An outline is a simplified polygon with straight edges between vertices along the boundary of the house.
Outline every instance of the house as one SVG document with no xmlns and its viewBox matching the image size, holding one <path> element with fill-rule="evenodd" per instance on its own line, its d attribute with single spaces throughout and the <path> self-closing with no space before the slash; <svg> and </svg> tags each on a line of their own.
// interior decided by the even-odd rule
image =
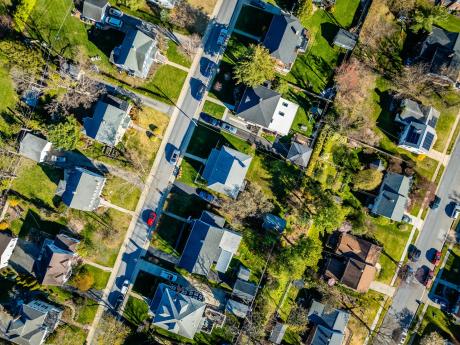
<svg viewBox="0 0 460 345">
<path fill-rule="evenodd" d="M 20 314 L 16 319 L 12 320 L 9 324 L 5 334 L 8 340 L 16 344 L 23 345 L 39 345 L 43 344 L 47 336 L 55 330 L 58 325 L 62 315 L 62 310 L 54 306 L 39 300 L 33 300 L 27 304 L 23 304 Z"/>
<path fill-rule="evenodd" d="M 107 9 L 109 5 L 107 0 L 85 0 L 83 4 L 83 11 L 81 16 L 85 19 L 89 20 L 93 22 L 98 22 L 103 23 L 105 18 Z"/>
<path fill-rule="evenodd" d="M 204 211 L 199 219 L 194 220 L 190 234 L 179 262 L 179 266 L 186 269 L 188 272 L 207 276 L 210 271 L 212 264 L 215 264 L 215 270 L 222 273 L 226 272 L 233 256 L 237 252 L 242 238 L 240 234 L 234 232 L 224 228 L 225 222 L 223 218 L 211 213 L 207 211 Z"/>
<path fill-rule="evenodd" d="M 115 146 L 120 142 L 131 122 L 131 119 L 129 113 L 131 106 L 128 102 L 107 94 L 105 97 L 97 102 L 92 118 L 86 117 L 83 120 L 86 135 L 100 142 L 110 146 Z"/>
<path fill-rule="evenodd" d="M 284 323 L 277 322 L 270 335 L 269 340 L 271 342 L 275 344 L 281 344 L 283 338 L 287 329 L 287 324 L 282 324 Z"/>
<path fill-rule="evenodd" d="M 395 121 L 401 124 L 403 128 L 400 134 L 398 146 L 416 154 L 428 154 L 437 138 L 436 131 L 436 126 L 440 113 L 434 108 L 430 106 L 424 106 L 416 102 L 409 99 L 404 99 L 401 103 L 398 113 L 395 118 Z"/>
<path fill-rule="evenodd" d="M 293 140 L 289 149 L 286 159 L 292 163 L 302 168 L 307 168 L 313 149 L 307 144 L 303 144 L 294 140 Z"/>
<path fill-rule="evenodd" d="M 4 232 L 0 232 L 0 269 L 7 267 L 8 265 L 9 260 L 17 243 L 18 239 L 17 237 L 13 237 L 9 235 Z"/>
<path fill-rule="evenodd" d="M 141 31 L 132 29 L 127 32 L 121 45 L 114 48 L 110 56 L 110 61 L 116 65 L 120 69 L 127 71 L 128 74 L 141 78 L 146 78 L 152 65 L 159 57 L 159 51 L 157 47 L 157 40 L 147 35 Z"/>
<path fill-rule="evenodd" d="M 263 219 L 263 223 L 262 227 L 266 230 L 275 231 L 280 234 L 283 232 L 286 227 L 287 222 L 283 219 L 272 214 L 266 213 L 268 214 L 264 214 Z"/>
<path fill-rule="evenodd" d="M 44 162 L 52 147 L 52 143 L 47 141 L 47 140 L 37 136 L 29 132 L 27 132 L 24 136 L 20 142 L 19 150 L 19 154 L 25 157 L 35 161 L 39 163 Z"/>
<path fill-rule="evenodd" d="M 56 194 L 62 196 L 62 200 L 67 207 L 85 211 L 93 211 L 100 205 L 100 196 L 106 180 L 105 177 L 94 172 L 85 169 L 81 167 L 76 167 L 73 169 L 66 169 L 64 172 L 64 179 L 59 182 L 58 188 Z"/>
<path fill-rule="evenodd" d="M 283 135 L 288 134 L 295 117 L 298 109 L 298 105 L 285 99 L 278 93 L 264 86 L 259 86 L 254 88 L 248 87 L 246 88 L 240 101 L 236 109 L 236 116 L 249 124 Z"/>
<path fill-rule="evenodd" d="M 179 0 L 146 0 L 149 2 L 155 4 L 160 7 L 168 9 L 173 9 L 178 1 Z"/>
<path fill-rule="evenodd" d="M 308 319 L 309 323 L 312 327 L 306 342 L 307 345 L 339 345 L 346 344 L 350 334 L 347 328 L 348 323 L 350 318 L 350 314 L 342 310 L 338 309 L 330 308 L 323 304 L 314 300 L 308 312 Z"/>
<path fill-rule="evenodd" d="M 270 54 L 275 60 L 276 64 L 276 68 L 279 73 L 286 74 L 290 71 L 296 59 L 299 52 L 305 52 L 308 44 L 307 30 L 302 26 L 297 18 L 290 14 L 285 12 L 282 12 L 278 14 L 274 14 L 267 32 L 262 43 L 268 50 Z"/>
<path fill-rule="evenodd" d="M 371 213 L 385 217 L 399 222 L 403 220 L 404 213 L 409 201 L 409 193 L 411 181 L 408 177 L 395 173 L 387 173 L 384 178 L 380 188 L 379 193 L 370 209 Z"/>
<path fill-rule="evenodd" d="M 369 288 L 376 275 L 377 271 L 376 267 L 382 248 L 365 240 L 347 233 L 335 233 L 330 237 L 329 244 L 334 251 L 334 255 L 328 257 L 326 261 L 326 266 L 324 276 L 328 281 L 330 285 L 340 282 L 346 286 L 359 292 L 366 292 Z"/>
<path fill-rule="evenodd" d="M 358 35 L 355 34 L 341 28 L 340 28 L 335 37 L 333 43 L 335 45 L 348 50 L 353 50 L 356 44 L 358 39 Z"/>
<path fill-rule="evenodd" d="M 231 197 L 236 198 L 241 190 L 244 188 L 244 180 L 252 160 L 252 157 L 244 153 L 237 151 L 226 146 L 223 146 L 219 149 L 214 148 L 211 152 L 207 160 L 203 171 L 202 176 L 207 182 L 208 188 Z"/>
<path fill-rule="evenodd" d="M 257 293 L 258 288 L 255 284 L 239 279 L 237 279 L 234 285 L 232 292 L 232 296 L 235 297 L 240 300 L 247 304 L 251 303 L 254 299 Z"/>
<path fill-rule="evenodd" d="M 46 239 L 43 244 L 39 257 L 35 263 L 34 269 L 38 280 L 42 285 L 46 285 L 61 286 L 65 284 L 72 274 L 72 266 L 76 263 L 77 255 L 75 251 L 79 241 L 64 234 L 58 234 L 54 240 Z"/>
<path fill-rule="evenodd" d="M 247 315 L 250 309 L 248 305 L 239 302 L 233 299 L 228 299 L 226 303 L 225 310 L 231 313 L 240 318 L 245 318 Z"/>
<path fill-rule="evenodd" d="M 157 327 L 164 329 L 170 332 L 187 338 L 192 339 L 202 326 L 203 320 L 203 316 L 206 307 L 205 303 L 183 293 L 175 291 L 165 284 L 159 284 L 151 303 L 150 308 L 153 314 L 153 319 L 152 324 Z"/>
<path fill-rule="evenodd" d="M 432 31 L 423 42 L 419 57 L 429 64 L 429 70 L 430 74 L 442 81 L 454 84 L 459 81 L 460 69 L 460 46 L 459 33 L 447 31 L 436 26 L 434 26 Z"/>
</svg>

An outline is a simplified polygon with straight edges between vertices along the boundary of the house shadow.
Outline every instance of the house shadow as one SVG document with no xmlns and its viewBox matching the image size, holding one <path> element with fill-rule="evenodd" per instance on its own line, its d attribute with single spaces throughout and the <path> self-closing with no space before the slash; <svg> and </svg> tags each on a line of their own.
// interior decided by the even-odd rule
<svg viewBox="0 0 460 345">
<path fill-rule="evenodd" d="M 321 32 L 324 39 L 332 46 L 333 44 L 334 39 L 340 28 L 336 25 L 329 22 L 326 22 L 321 24 Z"/>
<path fill-rule="evenodd" d="M 121 44 L 124 38 L 125 34 L 122 32 L 111 28 L 107 30 L 100 30 L 93 27 L 88 30 L 88 39 L 100 50 L 108 57 L 109 57 L 113 49 Z"/>
<path fill-rule="evenodd" d="M 23 238 L 29 235 L 32 228 L 34 228 L 49 234 L 53 236 L 57 235 L 65 226 L 62 224 L 52 221 L 47 220 L 42 218 L 38 213 L 31 209 L 29 209 L 24 219 L 23 223 L 19 232 L 19 237 Z"/>
<path fill-rule="evenodd" d="M 395 122 L 395 100 L 393 96 L 387 91 L 382 91 L 378 89 L 375 89 L 375 92 L 378 98 L 377 102 L 381 109 L 376 122 L 377 126 L 391 141 L 396 142 L 398 141 L 398 134 L 402 128 Z"/>
</svg>

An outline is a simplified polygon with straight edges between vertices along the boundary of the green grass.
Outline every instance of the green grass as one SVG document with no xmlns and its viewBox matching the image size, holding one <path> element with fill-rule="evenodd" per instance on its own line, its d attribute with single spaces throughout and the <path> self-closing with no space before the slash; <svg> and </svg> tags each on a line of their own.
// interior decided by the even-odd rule
<svg viewBox="0 0 460 345">
<path fill-rule="evenodd" d="M 96 302 L 91 300 L 87 300 L 86 305 L 78 307 L 76 321 L 82 324 L 91 325 L 93 321 L 97 311 L 99 304 Z"/>
<path fill-rule="evenodd" d="M 150 91 L 153 96 L 168 104 L 172 104 L 176 102 L 178 98 L 186 78 L 187 74 L 186 72 L 172 66 L 168 65 L 161 65 L 156 71 L 153 77 L 143 84 L 139 89 L 144 90 Z"/>
<path fill-rule="evenodd" d="M 413 343 L 418 344 L 423 336 L 427 335 L 434 331 L 439 332 L 442 337 L 449 339 L 455 342 L 460 342 L 460 325 L 455 324 L 455 319 L 442 311 L 432 306 L 428 306 L 420 327 L 418 333 L 418 335 Z"/>
<path fill-rule="evenodd" d="M 61 324 L 55 331 L 51 333 L 49 337 L 47 338 L 46 343 L 50 345 L 58 345 L 62 344 L 62 339 L 72 339 L 72 345 L 84 345 L 86 342 L 87 333 L 83 329 L 73 326 L 66 324 Z"/>
<path fill-rule="evenodd" d="M 0 114 L 5 111 L 9 107 L 13 107 L 17 101 L 17 96 L 15 91 L 13 87 L 12 81 L 6 68 L 0 66 L 0 85 L 3 85 L 0 89 Z M 3 131 L 3 120 L 4 119 L 0 118 L 0 130 Z M 3 61 L 0 61 L 1 62 L 3 65 Z"/>
<path fill-rule="evenodd" d="M 454 284 L 460 284 L 460 245 L 456 244 L 449 252 L 449 255 L 445 265 L 442 272 L 442 279 L 446 280 Z"/>
<path fill-rule="evenodd" d="M 112 203 L 128 210 L 134 211 L 141 193 L 141 190 L 136 186 L 118 177 L 114 176 L 110 176 L 106 181 L 103 191 L 103 197 Z"/>
<path fill-rule="evenodd" d="M 210 101 L 205 101 L 202 111 L 218 119 L 222 119 L 223 116 L 226 108 L 223 106 Z"/>
<path fill-rule="evenodd" d="M 198 186 L 199 180 L 197 180 L 199 172 L 203 170 L 204 167 L 201 163 L 186 157 L 184 157 L 181 164 L 179 173 L 178 177 L 178 181 L 179 181 L 191 186 Z"/>
<path fill-rule="evenodd" d="M 101 290 L 105 289 L 106 286 L 110 276 L 110 272 L 107 272 L 88 264 L 83 265 L 85 266 L 86 270 L 92 274 L 94 278 L 94 283 L 93 288 L 98 289 L 96 290 Z"/>
<path fill-rule="evenodd" d="M 180 52 L 178 47 L 177 44 L 170 40 L 169 42 L 168 40 L 168 48 L 166 53 L 168 60 L 169 60 L 176 63 L 186 67 L 190 67 L 192 62 L 190 58 L 186 55 L 184 53 Z"/>
<path fill-rule="evenodd" d="M 448 31 L 455 32 L 460 32 L 460 18 L 459 18 L 455 15 L 449 15 L 447 19 L 448 20 L 441 21 L 436 23 L 436 25 L 437 25 Z"/>
<path fill-rule="evenodd" d="M 158 223 L 151 241 L 151 244 L 156 248 L 166 253 L 179 257 L 180 253 L 176 249 L 176 243 L 179 236 L 183 228 L 185 229 L 186 225 L 185 223 L 176 219 L 163 214 L 160 219 Z M 185 232 L 183 236 L 186 236 Z"/>
<path fill-rule="evenodd" d="M 149 318 L 148 311 L 149 308 L 146 302 L 134 297 L 130 296 L 124 310 L 124 316 L 133 326 L 138 326 L 142 323 Z"/>
<path fill-rule="evenodd" d="M 165 210 L 181 217 L 187 218 L 189 216 L 196 218 L 200 217 L 202 210 L 207 209 L 207 203 L 196 195 L 192 194 L 188 194 L 182 191 L 175 187 L 169 195 L 165 206 Z"/>
<path fill-rule="evenodd" d="M 380 256 L 379 262 L 382 268 L 378 277 L 377 280 L 387 284 L 390 283 L 396 271 L 399 262 L 410 234 L 410 230 L 404 225 L 402 225 L 402 229 L 398 228 L 398 225 L 382 217 L 377 218 L 372 218 L 375 228 L 373 235 L 383 246 L 383 250 Z"/>
<path fill-rule="evenodd" d="M 457 139 L 460 132 L 460 122 L 459 122 L 456 127 L 454 131 L 454 133 L 450 143 L 449 144 L 447 151 L 447 154 L 451 154 Z"/>
<path fill-rule="evenodd" d="M 23 159 L 19 170 L 18 177 L 14 179 L 11 189 L 20 194 L 22 197 L 38 206 L 53 207 L 53 200 L 59 179 L 62 177 L 62 171 L 51 167 L 47 165 L 39 165 L 32 161 Z"/>
</svg>

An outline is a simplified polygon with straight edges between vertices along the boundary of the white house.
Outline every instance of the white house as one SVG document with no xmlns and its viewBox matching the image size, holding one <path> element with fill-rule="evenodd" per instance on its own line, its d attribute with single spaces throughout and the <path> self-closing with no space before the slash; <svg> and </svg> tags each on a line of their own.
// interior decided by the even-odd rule
<svg viewBox="0 0 460 345">
<path fill-rule="evenodd" d="M 259 86 L 255 88 L 247 87 L 236 109 L 236 115 L 249 124 L 257 126 L 270 131 L 275 132 L 281 135 L 286 135 L 288 134 L 295 117 L 298 109 L 298 105 L 281 97 L 278 93 L 264 86 Z"/>
<path fill-rule="evenodd" d="M 10 258 L 17 243 L 17 238 L 9 236 L 9 235 L 2 233 L 0 233 L 0 269 L 1 269 L 7 266 Z"/>
</svg>

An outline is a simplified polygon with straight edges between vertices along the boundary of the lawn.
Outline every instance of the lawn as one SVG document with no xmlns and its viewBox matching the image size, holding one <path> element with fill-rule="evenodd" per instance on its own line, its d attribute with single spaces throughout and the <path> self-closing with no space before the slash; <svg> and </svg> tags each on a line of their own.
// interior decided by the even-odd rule
<svg viewBox="0 0 460 345">
<path fill-rule="evenodd" d="M 18 171 L 17 179 L 15 178 L 11 188 L 25 200 L 30 202 L 38 207 L 43 207 L 54 208 L 53 200 L 59 179 L 62 178 L 62 170 L 56 169 L 47 165 L 39 165 L 30 160 L 22 159 Z"/>
<path fill-rule="evenodd" d="M 218 119 L 222 119 L 223 116 L 226 108 L 222 105 L 217 104 L 211 101 L 206 100 L 204 104 L 202 111 Z"/>
<path fill-rule="evenodd" d="M 110 276 L 110 272 L 104 271 L 98 268 L 91 265 L 86 264 L 84 265 L 86 269 L 86 270 L 92 274 L 94 278 L 94 283 L 93 288 L 99 290 L 104 290 L 106 286 Z"/>
<path fill-rule="evenodd" d="M 86 340 L 87 334 L 83 329 L 73 326 L 66 324 L 62 324 L 53 332 L 49 336 L 46 341 L 46 344 L 53 345 L 62 345 L 62 339 L 72 339 L 72 345 L 82 345 L 86 344 Z"/>
<path fill-rule="evenodd" d="M 154 73 L 153 77 L 151 77 L 143 84 L 138 88 L 141 90 L 148 91 L 152 93 L 151 95 L 168 104 L 173 104 L 177 101 L 183 85 L 187 76 L 187 72 L 184 71 L 169 65 L 161 65 Z"/>
<path fill-rule="evenodd" d="M 177 180 L 186 184 L 190 186 L 194 186 L 194 187 L 198 186 L 199 180 L 197 180 L 198 176 L 200 171 L 201 173 L 204 167 L 201 163 L 186 157 L 184 157 L 180 166 L 180 170 L 178 175 Z"/>
<path fill-rule="evenodd" d="M 179 249 L 177 241 L 179 236 L 183 229 L 187 228 L 187 224 L 174 218 L 168 216 L 163 214 L 160 219 L 158 223 L 151 241 L 152 246 L 166 253 L 179 257 L 181 253 L 175 248 Z M 183 235 L 186 235 L 185 230 Z"/>
<path fill-rule="evenodd" d="M 455 324 L 455 319 L 442 311 L 432 306 L 428 306 L 420 327 L 418 331 L 418 334 L 413 343 L 418 344 L 423 336 L 427 335 L 434 331 L 440 332 L 438 333 L 445 338 L 455 342 L 455 343 L 460 342 L 460 325 Z"/>
<path fill-rule="evenodd" d="M 13 108 L 17 100 L 17 96 L 15 91 L 13 87 L 12 81 L 10 77 L 7 69 L 2 66 L 0 69 L 0 85 L 3 85 L 0 89 L 0 114 L 4 112 L 9 107 Z M 5 125 L 2 118 L 0 116 L 0 131 L 3 131 L 3 126 Z M 3 65 L 3 61 L 0 60 L 0 61 Z"/>
<path fill-rule="evenodd" d="M 103 191 L 102 196 L 110 202 L 125 209 L 129 210 L 134 211 L 141 193 L 140 189 L 134 185 L 118 177 L 114 176 L 110 176 L 106 181 Z"/>
<path fill-rule="evenodd" d="M 458 245 L 453 246 L 451 250 L 449 251 L 449 255 L 445 265 L 442 272 L 442 279 L 446 280 L 454 284 L 460 285 L 460 245 L 456 244 Z"/>
<path fill-rule="evenodd" d="M 208 205 L 206 202 L 194 194 L 188 194 L 176 187 L 174 187 L 169 195 L 165 204 L 165 211 L 167 211 L 181 217 L 188 218 L 186 217 L 199 218 L 203 210 L 207 209 Z"/>
<path fill-rule="evenodd" d="M 439 21 L 435 24 L 445 29 L 446 30 L 453 32 L 460 32 L 460 18 L 454 15 L 449 15 L 447 19 L 443 21 Z"/>
<path fill-rule="evenodd" d="M 125 233 L 131 220 L 131 216 L 113 209 L 108 209 L 100 208 L 94 212 L 86 212 L 75 210 L 69 210 L 69 225 L 78 231 L 84 237 L 78 248 L 79 254 L 89 260 L 107 267 L 112 267 L 115 261 L 124 238 Z"/>
<path fill-rule="evenodd" d="M 171 40 L 169 41 L 168 42 L 168 48 L 166 53 L 168 60 L 186 67 L 190 67 L 192 62 L 190 58 L 179 50 L 179 48 L 177 44 Z"/>
<path fill-rule="evenodd" d="M 310 41 L 307 52 L 298 56 L 291 71 L 286 77 L 287 80 L 301 87 L 306 88 L 318 93 L 322 91 L 330 82 L 335 68 L 342 50 L 338 47 L 332 46 L 332 42 L 338 30 L 340 25 L 346 28 L 350 26 L 357 8 L 359 4 L 359 0 L 337 0 L 334 11 L 332 15 L 323 9 L 318 9 L 308 18 L 302 22 L 309 32 Z"/>
<path fill-rule="evenodd" d="M 399 262 L 410 234 L 410 231 L 407 225 L 401 225 L 399 226 L 389 220 L 382 217 L 372 218 L 371 219 L 375 227 L 372 234 L 383 246 L 383 250 L 378 263 L 381 265 L 381 270 L 377 279 L 379 281 L 388 284 L 390 283 L 396 271 Z"/>
<path fill-rule="evenodd" d="M 160 137 L 162 136 L 165 130 L 168 125 L 170 118 L 168 115 L 152 108 L 145 106 L 140 110 L 136 111 L 137 110 L 131 110 L 131 116 L 134 123 L 143 129 L 151 131 L 155 136 Z"/>
<path fill-rule="evenodd" d="M 148 311 L 149 307 L 145 301 L 139 299 L 129 295 L 128 301 L 124 309 L 124 313 L 123 315 L 132 325 L 137 327 L 149 318 Z"/>
<path fill-rule="evenodd" d="M 89 325 L 91 325 L 93 321 L 97 311 L 99 304 L 96 302 L 91 300 L 87 300 L 85 305 L 83 306 L 77 306 L 77 312 L 76 321 L 82 324 Z"/>
</svg>

